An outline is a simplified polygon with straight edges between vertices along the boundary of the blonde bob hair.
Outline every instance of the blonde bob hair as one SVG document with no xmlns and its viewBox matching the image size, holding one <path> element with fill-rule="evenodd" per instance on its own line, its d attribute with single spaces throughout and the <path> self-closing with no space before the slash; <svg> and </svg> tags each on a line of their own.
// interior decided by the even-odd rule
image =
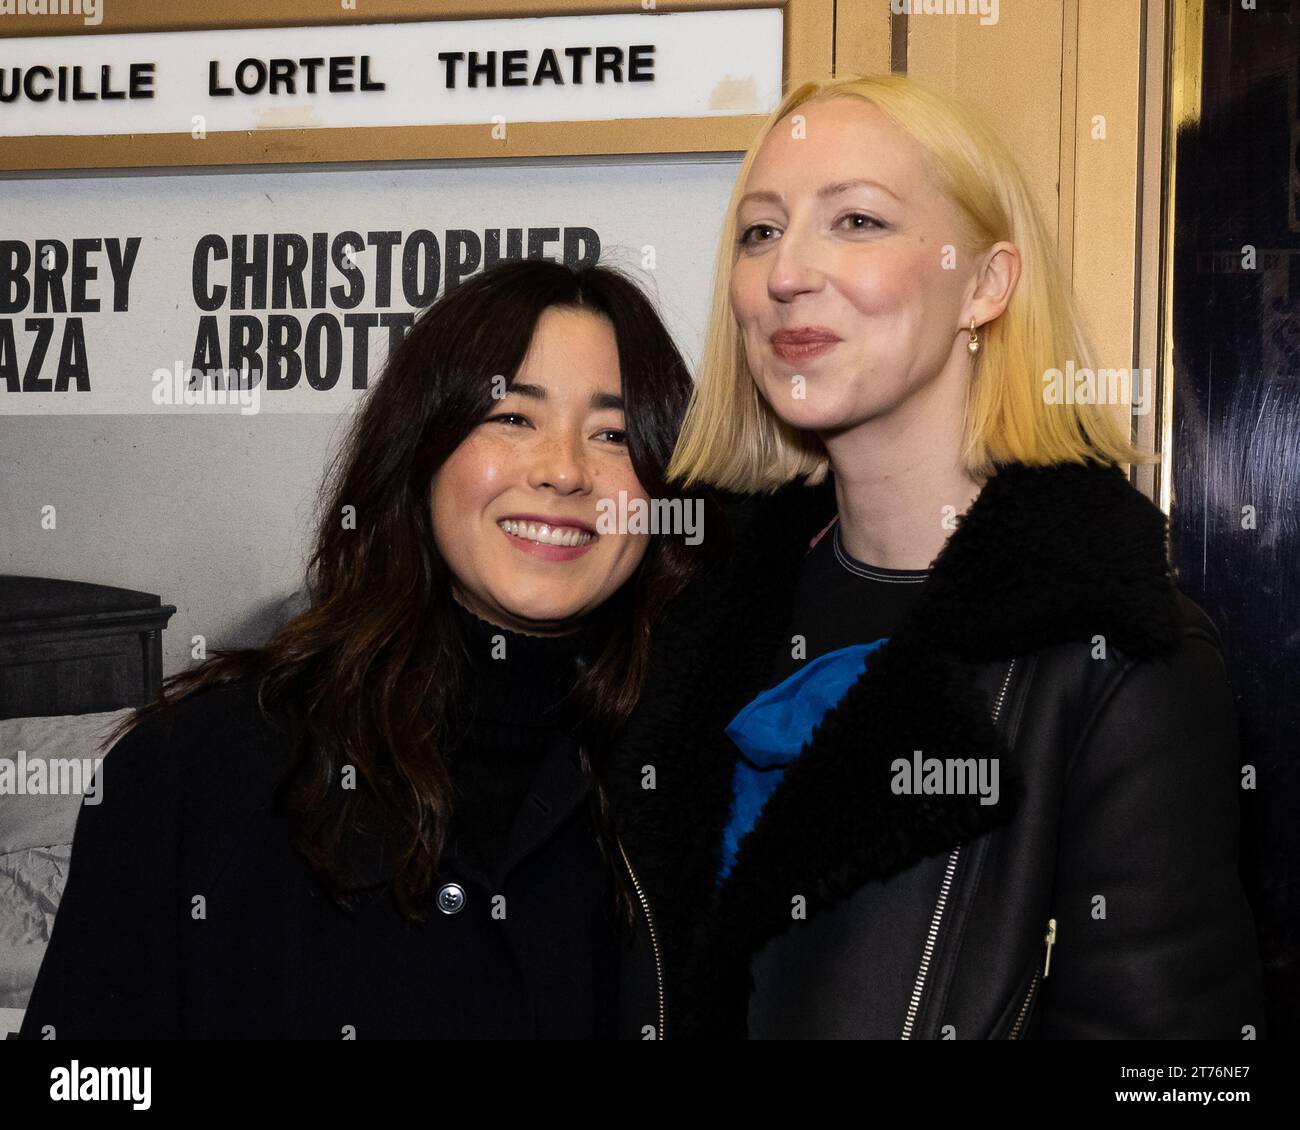
<svg viewBox="0 0 1300 1130">
<path fill-rule="evenodd" d="M 667 476 L 687 487 L 698 482 L 737 492 L 771 491 L 804 474 L 811 485 L 824 480 L 830 464 L 817 434 L 788 426 L 769 408 L 751 372 L 729 298 L 733 266 L 739 254 L 737 208 L 759 146 L 779 122 L 799 106 L 836 97 L 857 97 L 877 107 L 921 145 L 936 184 L 956 208 L 966 254 L 981 255 L 998 241 L 1010 241 L 1021 253 L 1021 275 L 1004 313 L 980 328 L 981 350 L 975 355 L 967 400 L 962 458 L 972 479 L 986 479 L 998 464 L 1012 462 L 1036 465 L 1093 460 L 1116 464 L 1154 462 L 1157 457 L 1135 449 L 1107 405 L 1045 402 L 1044 374 L 1073 360 L 1076 369 L 1094 367 L 1093 356 L 1057 257 L 1018 163 L 1001 137 L 960 102 L 901 75 L 885 74 L 808 82 L 789 93 L 771 114 L 744 158 L 728 205 L 714 274 L 714 287 L 702 361 Z"/>
</svg>

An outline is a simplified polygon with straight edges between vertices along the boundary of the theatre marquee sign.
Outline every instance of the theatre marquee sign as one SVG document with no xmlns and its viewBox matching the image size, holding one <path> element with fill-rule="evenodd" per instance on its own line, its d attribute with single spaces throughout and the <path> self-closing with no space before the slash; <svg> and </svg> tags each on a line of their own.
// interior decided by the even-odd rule
<svg viewBox="0 0 1300 1130">
<path fill-rule="evenodd" d="M 234 27 L 113 33 L 0 36 L 0 169 L 39 169 L 646 152 L 740 149 L 781 96 L 788 13 L 780 6 L 665 12 L 653 10 L 498 19 L 428 19 L 383 23 L 332 22 L 314 26 Z"/>
</svg>

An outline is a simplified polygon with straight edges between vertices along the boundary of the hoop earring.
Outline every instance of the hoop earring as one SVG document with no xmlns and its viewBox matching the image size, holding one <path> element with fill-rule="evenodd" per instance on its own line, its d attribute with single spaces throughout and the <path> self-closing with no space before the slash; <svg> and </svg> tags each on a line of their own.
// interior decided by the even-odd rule
<svg viewBox="0 0 1300 1130">
<path fill-rule="evenodd" d="M 976 331 L 975 319 L 972 316 L 969 332 L 968 349 L 972 357 L 979 352 L 980 346 L 979 336 Z"/>
</svg>

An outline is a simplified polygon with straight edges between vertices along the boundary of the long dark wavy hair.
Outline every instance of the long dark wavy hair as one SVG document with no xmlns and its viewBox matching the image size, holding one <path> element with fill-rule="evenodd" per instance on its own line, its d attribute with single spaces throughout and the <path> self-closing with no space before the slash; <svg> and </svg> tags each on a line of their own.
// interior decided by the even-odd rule
<svg viewBox="0 0 1300 1130">
<path fill-rule="evenodd" d="M 683 497 L 663 477 L 692 388 L 688 370 L 649 300 L 632 280 L 606 265 L 574 269 L 548 261 L 526 260 L 503 263 L 451 289 L 416 319 L 368 394 L 325 475 L 307 578 L 308 608 L 286 621 L 262 647 L 216 650 L 202 664 L 166 679 L 159 698 L 127 717 L 110 740 L 115 740 L 139 721 L 204 688 L 254 677 L 262 715 L 293 736 L 297 769 L 283 802 L 293 842 L 338 905 L 350 904 L 337 879 L 343 842 L 377 813 L 393 856 L 392 894 L 404 918 L 422 920 L 445 846 L 453 797 L 446 754 L 465 658 L 455 632 L 451 571 L 436 548 L 431 519 L 431 482 L 439 467 L 494 407 L 493 375 L 517 375 L 543 311 L 555 307 L 592 311 L 609 319 L 616 333 L 630 460 L 651 499 Z M 592 803 L 599 845 L 609 867 L 620 917 L 628 921 L 634 908 L 616 852 L 598 766 L 639 697 L 648 666 L 652 629 L 670 602 L 706 562 L 679 534 L 653 533 L 638 569 L 597 612 L 606 627 L 598 654 L 579 657 L 570 698 L 585 769 L 593 782 Z M 705 525 L 726 529 L 719 498 L 704 494 Z M 357 788 L 339 787 L 344 765 L 356 769 Z M 280 706 L 289 708 L 289 727 L 275 723 Z"/>
</svg>

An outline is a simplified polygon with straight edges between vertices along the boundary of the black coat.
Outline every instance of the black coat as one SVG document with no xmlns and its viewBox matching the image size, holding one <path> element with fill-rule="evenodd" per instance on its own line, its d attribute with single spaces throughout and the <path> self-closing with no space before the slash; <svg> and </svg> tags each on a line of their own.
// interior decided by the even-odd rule
<svg viewBox="0 0 1300 1130">
<path fill-rule="evenodd" d="M 518 815 L 497 885 L 464 862 L 449 860 L 437 883 L 459 885 L 464 905 L 446 897 L 419 926 L 405 923 L 390 897 L 380 840 L 358 836 L 349 848 L 346 887 L 360 902 L 347 914 L 328 900 L 291 844 L 275 797 L 292 764 L 287 742 L 257 714 L 251 681 L 200 692 L 146 721 L 109 751 L 103 765 L 103 802 L 82 808 L 76 828 L 69 877 L 22 1028 L 22 1038 L 41 1038 L 47 1024 L 58 1038 L 231 1038 L 582 1037 L 616 1032 L 620 977 L 639 967 L 652 981 L 632 986 L 642 997 L 654 993 L 653 970 L 623 962 L 625 942 L 610 948 L 598 917 L 605 912 L 610 877 L 596 846 L 584 776 L 571 737 L 558 734 Z M 493 916 L 491 899 L 502 894 L 506 914 Z M 640 1011 L 623 1028 L 640 1037 Z"/>
<path fill-rule="evenodd" d="M 797 483 L 735 507 L 736 543 L 724 561 L 684 593 L 658 634 L 650 681 L 608 771 L 611 799 L 624 843 L 648 894 L 667 971 L 667 1034 L 895 1038 L 1224 1037 L 1263 1032 L 1261 973 L 1253 921 L 1237 872 L 1239 761 L 1235 716 L 1217 632 L 1206 616 L 1175 589 L 1166 561 L 1166 518 L 1115 469 L 1069 465 L 1035 470 L 1013 464 L 992 477 L 949 538 L 908 615 L 841 702 L 828 713 L 769 800 L 720 889 L 713 889 L 737 752 L 722 728 L 761 689 L 764 667 L 787 640 L 795 578 L 810 541 L 836 513 L 832 479 L 814 489 Z M 1001 800 L 985 806 L 977 795 L 897 795 L 890 763 L 917 750 L 932 758 L 999 758 Z"/>
</svg>

